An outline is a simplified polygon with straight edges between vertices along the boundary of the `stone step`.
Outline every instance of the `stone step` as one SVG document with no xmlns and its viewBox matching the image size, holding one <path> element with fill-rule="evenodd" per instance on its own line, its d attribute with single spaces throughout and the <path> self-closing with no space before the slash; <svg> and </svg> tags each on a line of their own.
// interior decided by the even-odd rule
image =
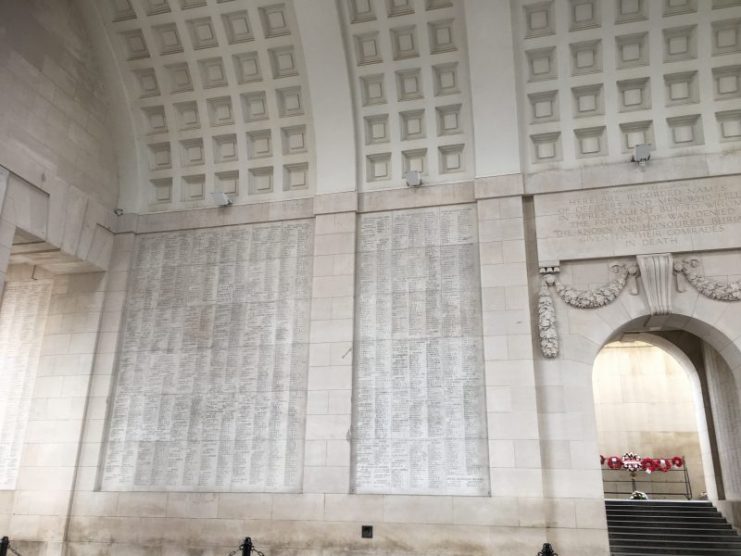
<svg viewBox="0 0 741 556">
<path fill-rule="evenodd" d="M 691 544 L 696 543 L 716 545 L 717 544 L 728 544 L 733 545 L 729 548 L 738 548 L 741 540 L 736 534 L 730 533 L 714 536 L 702 535 L 664 535 L 632 533 L 609 533 L 610 540 L 615 540 L 617 544 L 642 542 L 654 545 L 675 544 Z"/>
<path fill-rule="evenodd" d="M 607 513 L 607 519 L 612 519 L 620 521 L 648 521 L 667 522 L 676 521 L 678 523 L 726 523 L 722 515 L 677 515 L 656 513 L 644 514 L 632 514 L 628 513 L 620 514 L 614 514 Z"/>
<path fill-rule="evenodd" d="M 680 503 L 674 502 L 675 503 L 659 504 L 651 503 L 629 504 L 606 504 L 606 508 L 618 510 L 625 509 L 635 509 L 640 510 L 645 509 L 662 510 L 660 511 L 669 510 L 696 511 L 714 511 L 717 509 L 711 504 L 696 504 L 689 502 Z"/>
<path fill-rule="evenodd" d="M 741 538 L 731 526 L 710 502 L 642 501 L 611 501 L 606 501 L 607 522 L 611 553 L 616 556 L 646 556 L 660 554 L 670 554 L 678 556 L 741 556 Z"/>
<path fill-rule="evenodd" d="M 660 516 L 671 518 L 684 519 L 707 519 L 711 520 L 719 518 L 723 519 L 722 514 L 715 512 L 708 512 L 704 513 L 694 512 L 662 512 L 657 510 L 651 512 L 609 511 L 607 512 L 607 516 L 610 517 L 620 518 L 625 517 L 636 519 L 650 519 L 651 517 Z"/>
<path fill-rule="evenodd" d="M 640 506 L 628 506 L 619 505 L 615 506 L 606 506 L 607 511 L 620 511 L 643 512 L 649 511 L 660 512 L 693 512 L 697 513 L 708 512 L 716 512 L 717 510 L 711 506 L 686 506 L 686 507 L 671 505 L 673 506 L 658 506 L 654 505 Z"/>
<path fill-rule="evenodd" d="M 628 506 L 619 506 L 617 507 L 607 508 L 607 512 L 616 512 L 647 513 L 656 512 L 671 514 L 685 513 L 690 514 L 713 514 L 718 512 L 715 508 L 699 507 L 680 508 L 680 507 L 671 506 L 664 508 L 657 506 L 648 506 L 640 508 L 632 508 Z"/>
<path fill-rule="evenodd" d="M 619 505 L 640 505 L 644 506 L 649 505 L 664 506 L 671 505 L 694 506 L 703 506 L 714 507 L 712 502 L 705 500 L 639 500 L 617 499 L 606 499 L 605 502 L 606 506 Z"/>
<path fill-rule="evenodd" d="M 609 533 L 611 537 L 626 536 L 630 536 L 652 538 L 662 535 L 668 538 L 681 538 L 685 537 L 692 538 L 704 537 L 725 538 L 729 537 L 741 539 L 730 526 L 723 529 L 678 528 L 647 527 L 643 528 L 642 527 L 611 527 Z"/>
<path fill-rule="evenodd" d="M 607 508 L 606 511 L 611 514 L 634 514 L 638 515 L 643 514 L 653 514 L 651 513 L 666 515 L 719 515 L 718 511 L 712 508 L 688 508 L 684 509 L 680 508 L 665 508 L 653 507 L 637 508 L 621 507 L 619 508 Z"/>
<path fill-rule="evenodd" d="M 670 548 L 650 549 L 625 547 L 627 548 L 621 549 L 612 548 L 610 553 L 614 556 L 630 554 L 652 555 L 657 554 L 666 554 L 678 556 L 741 556 L 741 550 L 736 550 L 720 549 L 716 550 L 693 548 Z"/>
</svg>

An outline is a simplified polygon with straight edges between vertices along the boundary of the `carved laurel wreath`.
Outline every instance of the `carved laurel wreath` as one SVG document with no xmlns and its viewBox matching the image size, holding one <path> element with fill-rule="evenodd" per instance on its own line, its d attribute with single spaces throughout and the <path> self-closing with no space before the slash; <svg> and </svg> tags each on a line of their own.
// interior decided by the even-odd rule
<svg viewBox="0 0 741 556">
<path fill-rule="evenodd" d="M 615 263 L 610 266 L 611 271 L 616 275 L 614 279 L 602 286 L 591 289 L 579 289 L 562 283 L 549 267 L 544 274 L 538 298 L 538 322 L 540 346 L 545 358 L 554 358 L 558 356 L 560 347 L 556 326 L 556 314 L 551 292 L 552 288 L 567 305 L 580 309 L 594 309 L 606 306 L 616 300 L 627 285 L 629 277 L 638 275 L 637 265 Z M 674 262 L 674 270 L 677 275 L 683 275 L 698 293 L 713 300 L 728 302 L 741 302 L 741 281 L 721 281 L 705 277 L 700 271 L 700 261 L 696 257 Z"/>
<path fill-rule="evenodd" d="M 556 318 L 554 305 L 545 279 L 541 286 L 538 299 L 538 318 L 539 338 L 541 350 L 543 354 L 546 358 L 554 358 L 558 356 L 559 352 L 559 341 L 556 326 Z"/>
<path fill-rule="evenodd" d="M 638 271 L 623 264 L 615 263 L 610 266 L 611 272 L 615 273 L 616 277 L 605 285 L 592 289 L 580 289 L 564 284 L 552 273 L 548 273 L 543 276 L 543 282 L 539 293 L 538 304 L 538 322 L 540 346 L 545 358 L 556 358 L 559 353 L 559 340 L 557 332 L 555 310 L 550 292 L 550 287 L 554 289 L 561 299 L 571 307 L 583 309 L 591 309 L 603 307 L 615 301 L 626 286 L 630 273 L 634 274 Z"/>
<path fill-rule="evenodd" d="M 693 258 L 675 262 L 674 269 L 677 274 L 683 274 L 691 285 L 702 295 L 711 299 L 722 301 L 741 301 L 741 281 L 729 282 L 723 282 L 707 278 L 700 273 L 698 269 L 700 265 L 699 259 Z"/>
<path fill-rule="evenodd" d="M 616 274 L 616 278 L 604 285 L 593 289 L 586 289 L 582 290 L 563 284 L 553 275 L 547 275 L 545 278 L 546 284 L 553 285 L 560 298 L 569 305 L 576 308 L 586 309 L 590 309 L 603 307 L 615 301 L 626 285 L 629 273 L 628 267 L 623 264 L 619 264 L 615 263 L 610 266 L 610 271 Z"/>
</svg>

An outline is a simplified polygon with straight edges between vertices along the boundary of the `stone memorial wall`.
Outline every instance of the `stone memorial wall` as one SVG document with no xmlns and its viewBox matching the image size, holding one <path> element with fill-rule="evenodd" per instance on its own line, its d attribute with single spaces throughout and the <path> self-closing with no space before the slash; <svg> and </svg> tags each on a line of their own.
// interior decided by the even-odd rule
<svg viewBox="0 0 741 556">
<path fill-rule="evenodd" d="M 363 214 L 360 218 L 358 249 L 357 302 L 352 446 L 355 493 L 487 495 L 489 491 L 489 481 L 482 345 L 482 325 L 476 213 L 472 205 Z"/>
<path fill-rule="evenodd" d="M 660 252 L 677 252 L 710 249 L 735 248 L 741 229 L 741 185 L 735 177 L 622 187 L 540 195 L 535 198 L 539 256 L 542 262 L 573 259 L 596 258 Z"/>
<path fill-rule="evenodd" d="M 52 288 L 51 281 L 8 282 L 4 289 L 0 314 L 0 390 L 2 397 L 0 408 L 0 489 L 15 489 L 26 428 L 30 411 L 31 401 Z"/>
<path fill-rule="evenodd" d="M 305 220 L 144 235 L 137 240 L 126 306 L 117 377 L 112 405 L 102 484 L 103 490 L 154 490 L 291 492 L 300 490 L 304 435 L 313 245 L 313 221 Z"/>
</svg>

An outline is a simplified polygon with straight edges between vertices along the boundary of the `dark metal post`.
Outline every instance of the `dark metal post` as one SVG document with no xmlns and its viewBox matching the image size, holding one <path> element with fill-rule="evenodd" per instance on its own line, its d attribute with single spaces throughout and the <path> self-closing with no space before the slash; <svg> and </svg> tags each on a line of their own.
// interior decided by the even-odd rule
<svg viewBox="0 0 741 556">
<path fill-rule="evenodd" d="M 538 554 L 537 556 L 557 556 L 559 555 L 555 552 L 550 543 L 544 543 L 544 544 L 541 550 Z"/>
<path fill-rule="evenodd" d="M 250 556 L 251 552 L 252 552 L 253 546 L 252 541 L 250 537 L 246 537 L 242 546 L 242 556 Z M 0 556 L 3 556 L 2 552 L 1 554 L 0 552 Z"/>
<path fill-rule="evenodd" d="M 692 500 L 693 495 L 692 494 L 692 490 L 686 462 L 686 457 L 682 455 L 683 463 L 683 470 L 685 485 L 685 496 L 688 500 Z"/>
<path fill-rule="evenodd" d="M 0 556 L 6 556 L 8 555 L 8 551 L 10 544 L 9 538 L 5 535 L 0 541 Z"/>
</svg>

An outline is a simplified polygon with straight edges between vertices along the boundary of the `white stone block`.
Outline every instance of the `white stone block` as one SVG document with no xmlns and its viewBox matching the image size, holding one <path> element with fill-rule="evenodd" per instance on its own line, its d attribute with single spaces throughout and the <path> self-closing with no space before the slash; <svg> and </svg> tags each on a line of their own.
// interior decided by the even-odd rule
<svg viewBox="0 0 741 556">
<path fill-rule="evenodd" d="M 307 400 L 306 413 L 310 415 L 313 414 L 327 414 L 328 406 L 328 392 L 325 390 L 311 391 L 307 392 Z M 310 374 L 313 374 L 313 368 Z"/>
<path fill-rule="evenodd" d="M 353 253 L 355 249 L 355 233 L 335 233 L 318 236 L 315 240 L 315 255 L 328 255 Z"/>
<path fill-rule="evenodd" d="M 65 515 L 69 504 L 71 492 L 65 491 L 17 490 L 13 508 L 13 513 L 17 515 Z"/>
<path fill-rule="evenodd" d="M 324 513 L 324 494 L 275 494 L 272 498 L 272 519 L 276 520 L 303 521 L 315 521 L 323 519 Z"/>
<path fill-rule="evenodd" d="M 350 465 L 350 442 L 346 439 L 327 440 L 327 465 L 341 467 Z"/>
<path fill-rule="evenodd" d="M 517 500 L 513 498 L 474 498 L 454 497 L 453 501 L 454 523 L 465 525 L 496 526 L 507 526 L 516 527 L 518 523 Z"/>
<path fill-rule="evenodd" d="M 17 483 L 17 490 L 64 491 L 69 491 L 72 487 L 72 483 L 75 471 L 74 466 L 66 467 L 20 467 Z"/>
<path fill-rule="evenodd" d="M 510 468 L 515 466 L 515 461 L 514 440 L 489 440 L 489 451 L 490 467 L 494 469 L 499 468 Z"/>
<path fill-rule="evenodd" d="M 269 514 L 272 503 L 272 495 L 261 493 L 221 493 L 219 496 L 218 509 L 218 519 L 237 519 L 242 520 L 261 519 L 265 519 Z"/>
<path fill-rule="evenodd" d="M 386 521 L 400 523 L 418 523 L 437 524 L 448 523 L 453 520 L 453 498 L 449 496 L 426 497 L 422 496 L 385 496 L 384 501 L 384 517 Z"/>
<path fill-rule="evenodd" d="M 311 343 L 343 342 L 351 341 L 353 334 L 353 325 L 352 320 L 346 319 L 344 320 L 317 320 L 312 322 L 311 333 Z"/>
<path fill-rule="evenodd" d="M 63 377 L 63 380 L 61 392 L 61 396 L 66 397 L 86 398 L 88 391 L 89 377 L 84 375 L 74 375 L 72 376 L 67 376 Z"/>
<path fill-rule="evenodd" d="M 354 293 L 354 282 L 352 277 L 340 276 L 315 276 L 313 280 L 313 294 L 315 298 L 342 297 L 352 297 Z"/>
<path fill-rule="evenodd" d="M 71 511 L 71 515 L 78 516 L 109 516 L 116 515 L 119 493 L 99 492 L 84 492 L 76 491 L 73 496 L 73 501 Z"/>
<path fill-rule="evenodd" d="M 219 495 L 214 493 L 170 493 L 167 495 L 166 516 L 176 518 L 198 518 L 200 519 L 217 517 L 218 509 Z"/>
<path fill-rule="evenodd" d="M 537 497 L 542 496 L 543 481 L 542 480 L 541 470 L 537 469 L 497 468 L 499 469 L 493 469 L 491 474 L 492 496 L 503 497 Z"/>
<path fill-rule="evenodd" d="M 304 466 L 324 466 L 327 462 L 327 442 L 323 440 L 308 440 L 305 442 L 304 461 Z"/>
<path fill-rule="evenodd" d="M 488 419 L 488 431 L 490 439 L 537 439 L 539 435 L 537 414 L 528 412 L 512 411 L 514 412 L 496 413 L 490 413 L 487 415 Z"/>
<path fill-rule="evenodd" d="M 118 498 L 118 503 L 115 515 L 119 516 L 142 517 L 164 517 L 167 515 L 168 495 L 165 493 L 131 492 L 120 492 Z"/>
<path fill-rule="evenodd" d="M 519 439 L 514 441 L 515 461 L 515 467 L 523 469 L 534 468 L 541 468 L 541 453 L 539 440 L 527 440 Z"/>
<path fill-rule="evenodd" d="M 352 354 L 353 346 L 352 342 L 335 342 L 330 345 L 330 354 L 329 365 L 337 367 L 345 365 L 352 365 Z"/>
<path fill-rule="evenodd" d="M 306 421 L 306 440 L 323 439 L 346 439 L 350 426 L 350 415 L 308 415 Z"/>
<path fill-rule="evenodd" d="M 365 495 L 361 496 L 342 494 L 327 494 L 325 498 L 325 519 L 329 521 L 337 521 L 341 522 L 346 521 L 367 523 L 380 522 L 384 521 L 383 504 L 384 497 L 380 495 Z"/>
<path fill-rule="evenodd" d="M 311 317 L 312 321 L 331 321 L 333 318 L 332 312 L 333 302 L 333 298 L 318 298 L 314 297 L 312 301 L 311 312 Z"/>
<path fill-rule="evenodd" d="M 328 414 L 351 414 L 352 391 L 349 385 L 347 389 L 333 389 L 329 391 Z M 348 367 L 335 368 L 348 375 L 350 382 L 352 378 L 352 369 L 348 365 Z"/>
<path fill-rule="evenodd" d="M 304 476 L 303 489 L 305 493 L 345 493 L 349 492 L 350 484 L 350 469 L 348 466 L 342 467 L 304 467 Z"/>
</svg>

